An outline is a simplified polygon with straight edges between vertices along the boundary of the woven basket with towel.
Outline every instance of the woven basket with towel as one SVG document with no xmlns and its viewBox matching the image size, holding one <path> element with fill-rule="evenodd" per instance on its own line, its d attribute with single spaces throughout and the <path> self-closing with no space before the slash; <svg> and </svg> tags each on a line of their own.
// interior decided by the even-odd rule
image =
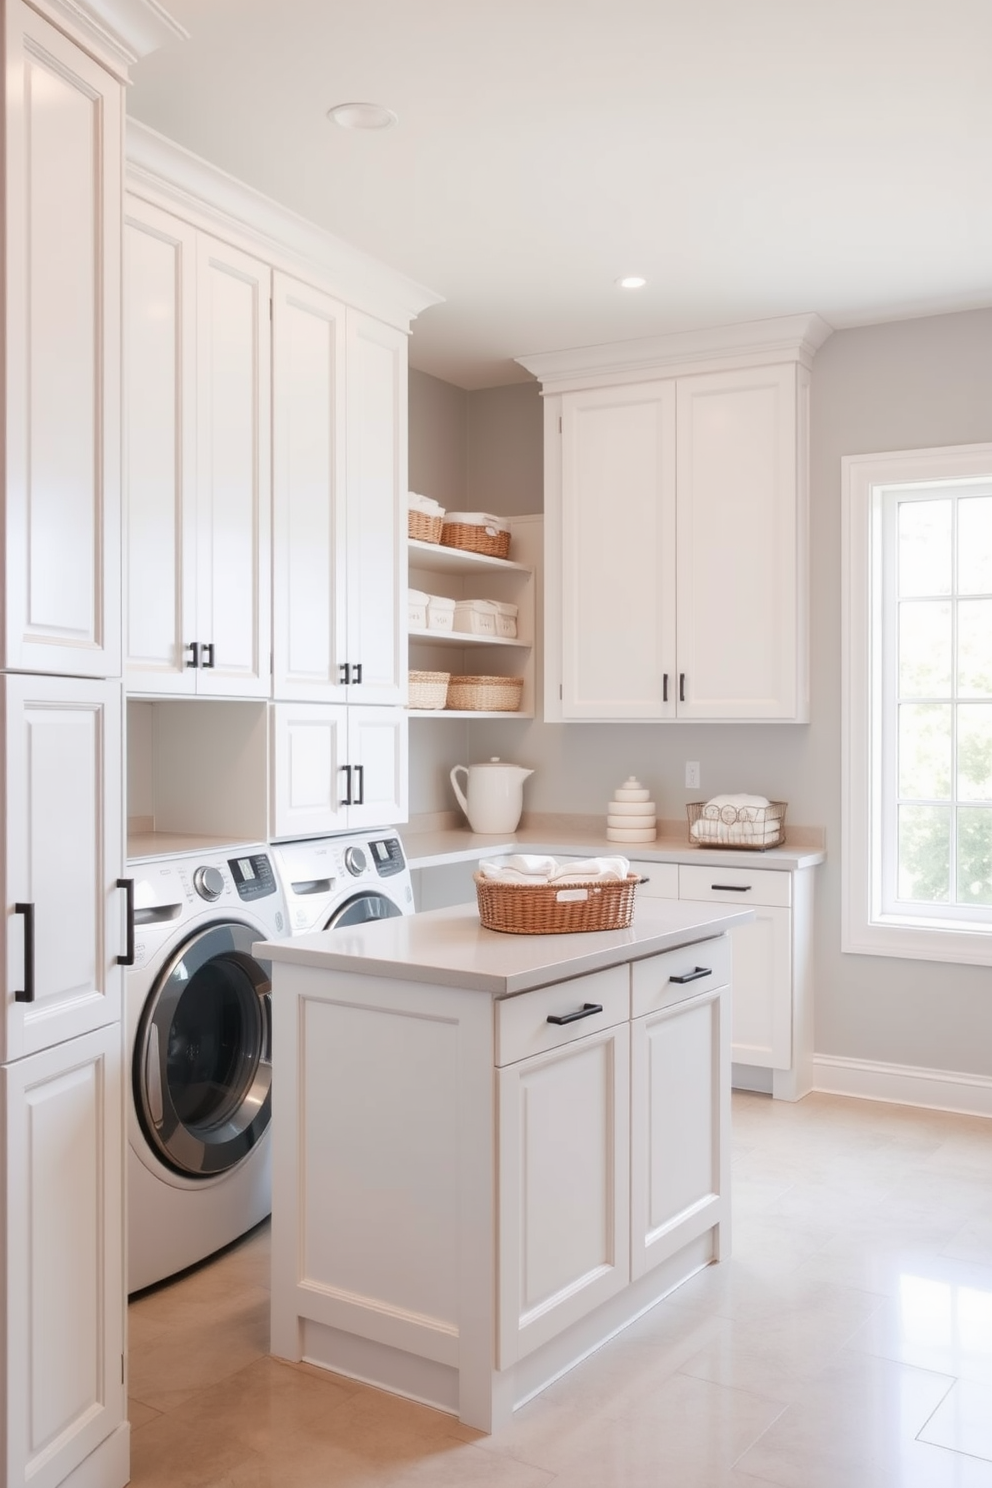
<svg viewBox="0 0 992 1488">
<path fill-rule="evenodd" d="M 628 859 L 618 856 L 559 863 L 555 858 L 532 854 L 516 854 L 500 860 L 483 861 L 474 877 L 481 922 L 484 928 L 516 934 L 555 934 L 627 928 L 632 921 L 636 885 L 641 881 L 637 873 L 631 873 Z"/>
</svg>

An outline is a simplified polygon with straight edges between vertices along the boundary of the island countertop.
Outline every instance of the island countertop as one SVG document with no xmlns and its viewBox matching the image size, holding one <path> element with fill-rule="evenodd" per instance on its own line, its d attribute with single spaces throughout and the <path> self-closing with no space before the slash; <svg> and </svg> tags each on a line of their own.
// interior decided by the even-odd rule
<svg viewBox="0 0 992 1488">
<path fill-rule="evenodd" d="M 254 953 L 273 962 L 461 988 L 501 998 L 716 936 L 754 918 L 752 910 L 735 910 L 716 904 L 709 908 L 698 902 L 641 900 L 636 903 L 633 923 L 628 929 L 555 935 L 515 935 L 483 929 L 474 903 L 310 934 L 287 940 L 255 944 Z"/>
</svg>

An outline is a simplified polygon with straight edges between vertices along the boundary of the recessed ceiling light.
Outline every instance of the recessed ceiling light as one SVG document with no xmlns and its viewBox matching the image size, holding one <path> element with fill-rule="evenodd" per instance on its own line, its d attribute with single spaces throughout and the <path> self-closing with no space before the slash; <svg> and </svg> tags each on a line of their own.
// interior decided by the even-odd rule
<svg viewBox="0 0 992 1488">
<path fill-rule="evenodd" d="M 635 275 L 620 277 L 615 281 L 618 287 L 630 290 L 642 288 L 646 285 L 647 280 L 643 277 Z"/>
<path fill-rule="evenodd" d="M 397 124 L 397 115 L 391 110 L 381 105 L 368 102 L 347 102 L 334 106 L 328 110 L 328 117 L 341 127 L 347 129 L 370 130 L 384 130 Z"/>
</svg>

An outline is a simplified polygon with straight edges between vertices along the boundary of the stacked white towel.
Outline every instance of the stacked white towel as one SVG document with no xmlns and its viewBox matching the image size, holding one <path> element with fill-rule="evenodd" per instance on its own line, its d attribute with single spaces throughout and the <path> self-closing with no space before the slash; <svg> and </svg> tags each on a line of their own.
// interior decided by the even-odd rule
<svg viewBox="0 0 992 1488">
<path fill-rule="evenodd" d="M 779 813 L 769 814 L 771 803 L 766 797 L 744 794 L 726 794 L 714 796 L 706 803 L 699 818 L 691 824 L 690 833 L 693 840 L 702 843 L 763 847 L 776 845 L 782 834 L 782 823 Z"/>
<path fill-rule="evenodd" d="M 444 516 L 445 510 L 442 505 L 432 498 L 409 490 L 408 495 L 408 509 L 419 511 L 428 516 Z"/>
<path fill-rule="evenodd" d="M 729 825 L 738 822 L 756 822 L 762 820 L 762 814 L 771 804 L 766 797 L 744 794 L 726 794 L 714 796 L 706 804 L 702 812 L 703 819 L 715 821 L 720 820 Z"/>
<path fill-rule="evenodd" d="M 579 886 L 591 883 L 625 881 L 630 871 L 629 861 L 621 856 L 598 857 L 564 863 L 551 856 L 532 854 L 516 854 L 497 860 L 480 861 L 479 870 L 485 877 L 498 882 L 535 885 L 552 884 L 559 886 Z"/>
</svg>

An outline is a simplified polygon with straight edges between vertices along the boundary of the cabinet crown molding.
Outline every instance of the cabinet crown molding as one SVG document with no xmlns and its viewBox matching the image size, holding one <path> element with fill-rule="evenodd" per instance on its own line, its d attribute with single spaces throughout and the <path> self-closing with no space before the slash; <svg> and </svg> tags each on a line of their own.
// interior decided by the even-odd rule
<svg viewBox="0 0 992 1488">
<path fill-rule="evenodd" d="M 414 317 L 443 297 L 313 223 L 140 122 L 127 119 L 125 144 L 127 189 L 151 203 L 182 216 L 193 224 L 268 258 L 272 265 L 318 286 L 343 301 L 407 333 Z"/>
<path fill-rule="evenodd" d="M 516 361 L 539 380 L 546 394 L 641 381 L 652 378 L 726 370 L 795 360 L 809 369 L 815 353 L 832 332 L 832 327 L 815 312 L 684 332 L 517 357 Z"/>
<path fill-rule="evenodd" d="M 189 33 L 157 0 L 31 0 L 32 5 L 55 24 L 70 31 L 81 44 L 124 81 L 130 66 L 168 41 L 188 39 Z"/>
</svg>

